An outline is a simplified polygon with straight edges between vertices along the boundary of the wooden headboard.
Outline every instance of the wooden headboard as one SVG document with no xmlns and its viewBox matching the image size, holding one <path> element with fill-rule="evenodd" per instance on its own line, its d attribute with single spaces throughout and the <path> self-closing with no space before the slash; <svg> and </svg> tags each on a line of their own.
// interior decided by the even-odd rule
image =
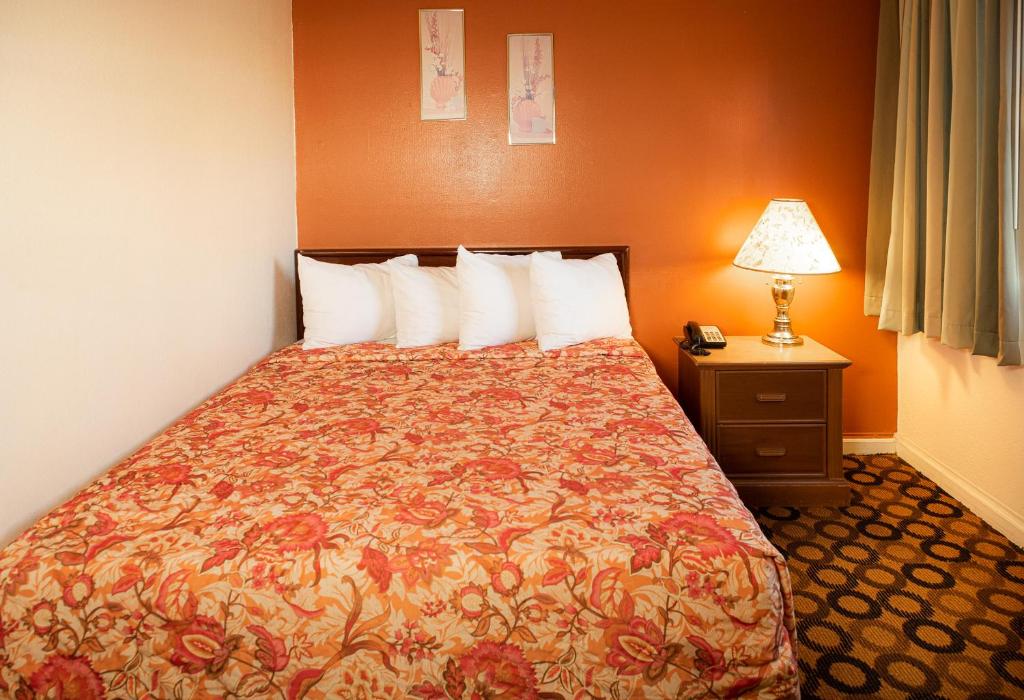
<svg viewBox="0 0 1024 700">
<path fill-rule="evenodd" d="M 299 255 L 330 263 L 342 264 L 379 263 L 393 257 L 408 254 L 417 254 L 420 266 L 455 266 L 457 248 L 437 247 L 416 249 L 394 248 L 370 249 L 296 249 L 294 258 L 296 286 L 296 337 L 301 340 L 304 330 L 302 308 L 301 286 L 299 285 L 297 268 Z M 629 247 L 620 245 L 610 246 L 490 247 L 469 248 L 474 252 L 498 254 L 528 254 L 535 251 L 561 251 L 563 258 L 578 259 L 609 253 L 614 255 L 621 273 L 628 301 L 629 295 Z"/>
</svg>

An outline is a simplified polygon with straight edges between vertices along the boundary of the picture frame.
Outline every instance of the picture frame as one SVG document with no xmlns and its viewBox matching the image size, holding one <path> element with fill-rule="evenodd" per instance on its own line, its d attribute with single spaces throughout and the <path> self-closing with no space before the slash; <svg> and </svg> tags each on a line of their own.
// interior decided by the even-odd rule
<svg viewBox="0 0 1024 700">
<path fill-rule="evenodd" d="M 508 141 L 510 145 L 541 144 L 556 144 L 555 119 L 555 82 L 553 52 L 553 33 L 536 33 L 532 34 L 508 34 L 507 41 L 508 63 L 507 69 L 508 89 Z"/>
<path fill-rule="evenodd" d="M 463 9 L 419 9 L 418 16 L 420 59 L 420 118 L 425 121 L 446 120 L 465 120 L 467 116 L 467 102 L 465 84 L 465 41 Z"/>
</svg>

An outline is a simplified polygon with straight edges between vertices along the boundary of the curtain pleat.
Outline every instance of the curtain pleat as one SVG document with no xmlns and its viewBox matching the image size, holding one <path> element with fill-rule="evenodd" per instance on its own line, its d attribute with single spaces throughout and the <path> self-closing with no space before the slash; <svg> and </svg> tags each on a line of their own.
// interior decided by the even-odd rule
<svg viewBox="0 0 1024 700">
<path fill-rule="evenodd" d="M 923 131 L 920 126 L 926 118 L 926 99 L 924 87 L 927 83 L 928 61 L 928 36 L 921 28 L 927 28 L 925 6 L 929 3 L 923 2 L 901 2 L 899 16 L 900 25 L 899 38 L 900 48 L 892 195 L 890 231 L 882 292 L 879 327 L 888 330 L 912 329 L 919 330 L 918 317 L 921 310 L 917 304 L 919 284 L 919 248 L 918 243 L 919 222 L 923 221 L 924 181 L 922 176 L 924 169 Z"/>
<path fill-rule="evenodd" d="M 923 295 L 922 329 L 928 336 L 937 337 L 941 331 L 943 292 L 943 265 L 946 235 L 951 105 L 951 74 L 950 19 L 949 6 L 944 2 L 937 2 L 931 9 L 929 21 L 929 67 L 927 141 L 926 208 Z"/>
<path fill-rule="evenodd" d="M 986 0 L 976 4 L 979 71 L 978 107 L 979 117 L 979 187 L 976 242 L 975 297 L 972 350 L 974 354 L 997 357 L 1000 349 L 999 329 L 1000 285 L 999 280 L 1000 218 L 999 173 L 1001 162 L 1005 159 L 999 150 L 999 130 L 1001 105 L 1000 76 L 1000 0 Z M 971 0 L 957 0 L 968 5 Z"/>
<path fill-rule="evenodd" d="M 1020 112 L 1020 0 L 883 0 L 881 7 L 869 203 L 865 289 L 865 313 L 879 316 L 879 328 L 910 334 L 921 331 L 953 347 L 970 348 L 973 353 L 999 357 L 1002 363 L 1021 363 L 1021 238 L 1018 232 L 1021 185 L 1019 176 Z"/>
<path fill-rule="evenodd" d="M 880 10 L 876 71 L 871 159 L 870 168 L 865 277 L 865 315 L 876 315 L 880 314 L 892 215 L 894 154 L 896 146 L 896 120 L 899 86 L 898 71 L 892 68 L 900 66 L 900 46 L 901 8 L 898 0 L 881 0 Z"/>
<path fill-rule="evenodd" d="M 1001 100 L 999 135 L 999 151 L 1011 155 L 1002 161 L 999 171 L 1000 183 L 1000 227 L 1002 234 L 999 249 L 999 287 L 1004 292 L 1000 295 L 999 322 L 1000 347 L 998 357 L 1001 364 L 1024 364 L 1022 341 L 1024 330 L 1024 291 L 1021 284 L 1024 273 L 1024 238 L 1020 231 L 1022 184 L 1020 159 L 1022 152 L 1022 62 L 1024 51 L 1024 19 L 1020 0 L 1016 2 L 1004 2 L 1001 11 L 1001 80 L 1000 84 Z"/>
</svg>

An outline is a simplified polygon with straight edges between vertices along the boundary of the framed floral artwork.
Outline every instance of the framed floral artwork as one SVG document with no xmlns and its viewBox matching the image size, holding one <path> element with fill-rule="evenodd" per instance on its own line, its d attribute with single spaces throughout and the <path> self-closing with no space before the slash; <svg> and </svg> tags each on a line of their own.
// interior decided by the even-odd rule
<svg viewBox="0 0 1024 700">
<path fill-rule="evenodd" d="M 420 9 L 419 16 L 420 53 L 421 120 L 450 120 L 467 119 L 467 103 L 465 90 L 464 13 L 463 9 Z"/>
<path fill-rule="evenodd" d="M 553 60 L 553 34 L 508 34 L 508 87 L 509 143 L 513 145 L 524 144 L 555 144 L 555 94 Z"/>
</svg>

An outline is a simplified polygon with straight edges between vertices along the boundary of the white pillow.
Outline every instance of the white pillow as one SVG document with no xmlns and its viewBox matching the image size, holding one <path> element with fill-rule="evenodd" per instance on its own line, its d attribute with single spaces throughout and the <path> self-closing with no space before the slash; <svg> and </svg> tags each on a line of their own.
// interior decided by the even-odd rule
<svg viewBox="0 0 1024 700">
<path fill-rule="evenodd" d="M 382 263 L 346 265 L 322 262 L 300 255 L 298 259 L 298 273 L 303 305 L 304 350 L 354 343 L 374 341 L 394 344 L 396 333 L 394 304 L 390 271 L 397 267 L 418 265 L 416 255 L 410 254 L 388 260 Z"/>
<path fill-rule="evenodd" d="M 535 329 L 530 292 L 529 272 L 531 255 L 505 255 L 472 253 L 459 245 L 456 269 L 458 280 L 460 305 L 459 346 L 460 350 L 471 350 L 529 339 L 535 337 Z M 532 255 L 557 260 L 561 258 L 561 252 L 532 253 Z"/>
<path fill-rule="evenodd" d="M 530 281 L 538 344 L 543 352 L 599 338 L 631 338 L 632 333 L 622 278 L 614 255 L 606 253 L 587 260 L 569 260 L 553 259 L 535 254 L 531 254 Z"/>
<path fill-rule="evenodd" d="M 442 344 L 458 340 L 459 334 L 459 298 L 456 271 L 454 267 L 411 267 L 396 265 L 391 269 L 391 279 L 394 296 L 397 331 L 397 347 L 404 348 Z"/>
</svg>

